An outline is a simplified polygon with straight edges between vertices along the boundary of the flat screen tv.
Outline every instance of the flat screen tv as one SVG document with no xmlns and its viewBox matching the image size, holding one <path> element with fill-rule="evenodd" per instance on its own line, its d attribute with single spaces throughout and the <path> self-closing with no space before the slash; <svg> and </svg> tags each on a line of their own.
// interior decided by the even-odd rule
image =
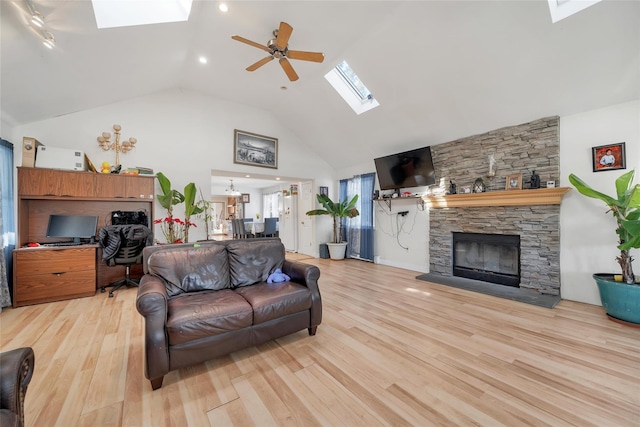
<svg viewBox="0 0 640 427">
<path fill-rule="evenodd" d="M 379 183 L 381 190 L 387 190 L 434 185 L 436 181 L 430 146 L 374 159 Z"/>
<path fill-rule="evenodd" d="M 46 235 L 47 238 L 73 238 L 74 243 L 80 243 L 80 238 L 90 238 L 96 235 L 98 216 L 78 215 L 64 215 L 50 214 Z"/>
</svg>

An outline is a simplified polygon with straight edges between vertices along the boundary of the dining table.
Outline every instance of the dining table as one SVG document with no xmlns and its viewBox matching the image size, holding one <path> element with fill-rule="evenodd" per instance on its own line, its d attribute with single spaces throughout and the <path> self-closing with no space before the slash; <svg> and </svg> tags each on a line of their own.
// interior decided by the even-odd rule
<svg viewBox="0 0 640 427">
<path fill-rule="evenodd" d="M 254 221 L 249 223 L 249 222 L 245 223 L 245 229 L 255 236 L 256 235 L 260 235 L 258 234 L 264 233 L 264 229 L 265 223 L 262 221 Z"/>
</svg>

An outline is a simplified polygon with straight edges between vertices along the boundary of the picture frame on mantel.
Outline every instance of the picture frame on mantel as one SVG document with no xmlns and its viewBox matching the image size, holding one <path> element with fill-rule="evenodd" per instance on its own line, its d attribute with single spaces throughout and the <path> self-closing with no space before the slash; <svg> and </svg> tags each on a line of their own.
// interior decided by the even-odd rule
<svg viewBox="0 0 640 427">
<path fill-rule="evenodd" d="M 234 131 L 234 163 L 278 169 L 278 139 L 236 129 Z"/>
<path fill-rule="evenodd" d="M 522 174 L 520 173 L 518 174 L 512 174 L 507 176 L 506 179 L 506 190 L 521 190 L 522 188 Z"/>
<path fill-rule="evenodd" d="M 597 172 L 611 170 L 626 169 L 626 163 L 625 142 L 619 143 L 592 147 L 592 158 L 593 172 Z"/>
</svg>

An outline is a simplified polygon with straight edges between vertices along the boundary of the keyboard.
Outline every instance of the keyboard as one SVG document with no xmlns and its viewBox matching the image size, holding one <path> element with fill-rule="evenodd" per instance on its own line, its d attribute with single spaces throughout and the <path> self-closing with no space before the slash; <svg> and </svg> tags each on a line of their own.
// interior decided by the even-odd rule
<svg viewBox="0 0 640 427">
<path fill-rule="evenodd" d="M 47 243 L 40 246 L 44 246 L 51 247 L 66 246 L 77 246 L 85 244 L 81 242 L 55 242 L 53 243 Z"/>
</svg>

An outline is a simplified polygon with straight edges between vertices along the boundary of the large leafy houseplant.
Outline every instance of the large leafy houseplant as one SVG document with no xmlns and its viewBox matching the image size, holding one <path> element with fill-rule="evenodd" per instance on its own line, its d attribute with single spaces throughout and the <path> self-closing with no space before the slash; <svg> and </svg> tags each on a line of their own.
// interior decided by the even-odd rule
<svg viewBox="0 0 640 427">
<path fill-rule="evenodd" d="M 330 215 L 333 220 L 333 243 L 342 243 L 342 218 L 352 218 L 358 216 L 359 212 L 355 207 L 359 196 L 355 195 L 350 201 L 345 200 L 340 202 L 333 202 L 326 194 L 317 194 L 317 201 L 324 207 L 321 209 L 316 209 L 306 212 L 306 215 L 310 216 L 319 215 Z"/>
<path fill-rule="evenodd" d="M 190 183 L 185 186 L 183 193 L 172 188 L 171 182 L 161 171 L 156 175 L 163 194 L 156 195 L 161 206 L 167 210 L 167 217 L 156 219 L 154 223 L 159 224 L 168 243 L 177 243 L 188 242 L 189 234 L 189 228 L 196 225 L 190 221 L 192 215 L 198 215 L 204 210 L 199 204 L 195 202 L 195 197 L 197 189 L 194 183 Z M 185 202 L 185 217 L 184 221 L 173 216 L 173 207 Z"/>
<path fill-rule="evenodd" d="M 616 232 L 618 236 L 620 255 L 616 259 L 622 269 L 622 282 L 633 285 L 635 281 L 632 265 L 633 258 L 629 250 L 640 248 L 640 184 L 633 185 L 634 175 L 634 169 L 617 178 L 615 183 L 616 191 L 616 196 L 610 196 L 593 189 L 582 180 L 573 174 L 569 175 L 569 181 L 583 195 L 603 201 L 607 206 L 617 222 Z"/>
</svg>

